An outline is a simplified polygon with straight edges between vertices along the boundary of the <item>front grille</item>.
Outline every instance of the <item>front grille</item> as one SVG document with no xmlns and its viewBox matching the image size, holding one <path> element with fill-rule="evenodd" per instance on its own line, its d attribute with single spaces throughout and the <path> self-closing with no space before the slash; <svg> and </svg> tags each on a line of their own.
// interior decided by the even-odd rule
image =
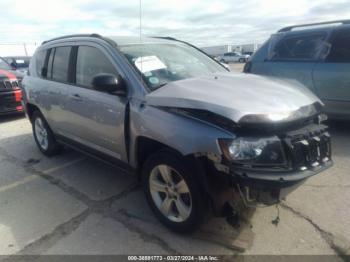
<svg viewBox="0 0 350 262">
<path fill-rule="evenodd" d="M 327 162 L 331 159 L 331 147 L 330 136 L 327 130 L 327 127 L 322 125 L 312 125 L 302 129 L 294 131 L 287 133 L 283 140 L 286 146 L 287 154 L 290 158 L 289 160 L 293 169 L 298 170 L 303 170 L 312 169 Z"/>
<path fill-rule="evenodd" d="M 4 81 L 0 81 L 0 89 L 16 89 L 20 87 L 19 82 L 17 80 L 13 81 L 6 80 Z"/>
<path fill-rule="evenodd" d="M 12 89 L 12 85 L 10 81 L 5 81 L 6 88 L 11 89 Z"/>
</svg>

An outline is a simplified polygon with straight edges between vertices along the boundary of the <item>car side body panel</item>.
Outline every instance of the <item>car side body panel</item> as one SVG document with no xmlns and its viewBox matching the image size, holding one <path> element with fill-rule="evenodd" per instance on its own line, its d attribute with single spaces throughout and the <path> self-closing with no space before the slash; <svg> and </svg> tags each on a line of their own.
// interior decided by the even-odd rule
<svg viewBox="0 0 350 262">
<path fill-rule="evenodd" d="M 217 141 L 218 138 L 235 138 L 234 134 L 210 124 L 204 122 L 199 120 L 169 112 L 163 109 L 148 105 L 143 101 L 132 99 L 130 103 L 130 165 L 136 168 L 138 164 L 137 155 L 137 142 L 140 137 L 148 138 L 153 140 L 156 138 L 157 141 L 179 152 L 184 156 L 199 153 L 211 153 L 219 155 L 222 154 Z"/>
<path fill-rule="evenodd" d="M 320 63 L 315 66 L 315 68 L 313 72 L 313 76 L 315 88 L 316 93 L 325 104 L 326 106 L 325 108 L 327 113 L 333 117 L 340 118 L 350 118 L 350 63 Z"/>
</svg>

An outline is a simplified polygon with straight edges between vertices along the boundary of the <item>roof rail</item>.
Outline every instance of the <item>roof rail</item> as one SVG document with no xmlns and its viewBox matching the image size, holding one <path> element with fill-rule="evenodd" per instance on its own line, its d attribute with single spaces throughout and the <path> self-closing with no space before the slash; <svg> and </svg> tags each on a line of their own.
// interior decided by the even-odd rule
<svg viewBox="0 0 350 262">
<path fill-rule="evenodd" d="M 48 40 L 42 42 L 42 44 L 43 44 L 53 41 L 67 38 L 80 37 L 94 37 L 104 39 L 101 35 L 97 34 L 93 33 L 95 34 L 75 34 L 69 35 L 58 37 Z"/>
<path fill-rule="evenodd" d="M 334 24 L 338 24 L 336 23 L 343 24 L 350 24 L 350 20 L 337 20 L 333 21 L 325 22 L 314 23 L 306 24 L 296 25 L 285 27 L 279 30 L 278 32 L 285 32 L 290 31 L 294 28 L 302 27 L 315 26 L 321 25 Z"/>
</svg>

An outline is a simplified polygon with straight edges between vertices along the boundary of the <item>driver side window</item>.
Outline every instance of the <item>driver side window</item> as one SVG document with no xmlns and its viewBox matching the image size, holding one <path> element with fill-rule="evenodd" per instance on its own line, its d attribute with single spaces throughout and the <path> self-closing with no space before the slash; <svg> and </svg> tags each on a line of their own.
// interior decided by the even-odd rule
<svg viewBox="0 0 350 262">
<path fill-rule="evenodd" d="M 111 74 L 117 76 L 118 74 L 114 66 L 105 55 L 102 51 L 94 47 L 86 46 L 79 46 L 77 55 L 76 74 L 76 84 L 80 86 L 91 88 L 92 86 L 92 78 L 98 74 L 104 73 Z"/>
</svg>

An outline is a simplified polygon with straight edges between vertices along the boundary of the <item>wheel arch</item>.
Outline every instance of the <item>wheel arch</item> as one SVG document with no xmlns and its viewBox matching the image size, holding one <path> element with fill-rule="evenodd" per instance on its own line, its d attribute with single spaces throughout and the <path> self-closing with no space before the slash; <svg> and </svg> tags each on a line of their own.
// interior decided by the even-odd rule
<svg viewBox="0 0 350 262">
<path fill-rule="evenodd" d="M 205 193 L 209 193 L 210 190 L 209 185 L 208 177 L 207 173 L 205 169 L 205 165 L 203 157 L 198 157 L 194 154 L 183 155 L 181 152 L 170 146 L 150 138 L 143 136 L 139 136 L 136 140 L 136 150 L 137 170 L 138 178 L 141 179 L 141 171 L 144 164 L 148 157 L 157 152 L 163 150 L 165 150 L 175 155 L 184 159 L 187 166 L 195 168 L 196 172 L 194 172 L 195 179 L 199 182 L 201 188 Z"/>
<path fill-rule="evenodd" d="M 137 169 L 141 169 L 143 165 L 149 156 L 158 151 L 163 150 L 161 149 L 167 150 L 179 156 L 183 156 L 179 151 L 175 149 L 170 146 L 160 142 L 154 139 L 144 136 L 140 136 L 136 138 L 136 152 L 135 150 L 136 157 Z"/>
<path fill-rule="evenodd" d="M 27 103 L 26 106 L 26 112 L 30 121 L 31 122 L 32 122 L 32 118 L 33 114 L 35 111 L 39 111 L 41 113 L 40 109 L 35 105 L 31 103 Z"/>
</svg>

